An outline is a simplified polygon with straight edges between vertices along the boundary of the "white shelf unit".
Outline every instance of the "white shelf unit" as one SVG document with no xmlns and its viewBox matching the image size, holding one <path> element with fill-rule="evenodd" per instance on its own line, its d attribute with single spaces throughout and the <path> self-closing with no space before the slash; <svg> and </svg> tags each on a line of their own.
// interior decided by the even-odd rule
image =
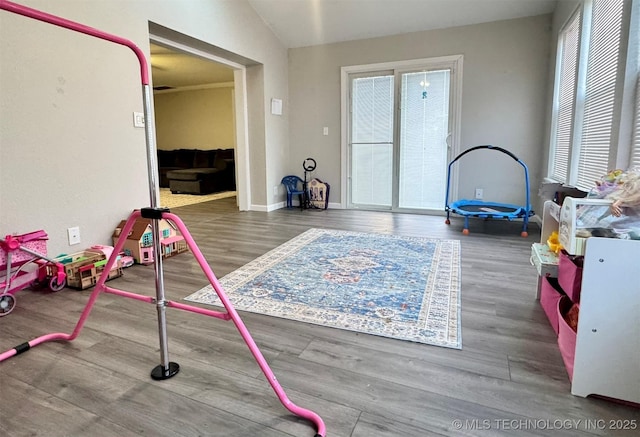
<svg viewBox="0 0 640 437">
<path fill-rule="evenodd" d="M 640 241 L 608 238 L 590 237 L 586 243 L 573 378 L 571 390 L 572 394 L 584 397 L 595 394 L 636 403 L 640 403 L 640 284 L 638 270 L 640 255 Z"/>
<path fill-rule="evenodd" d="M 577 244 L 568 240 L 566 233 L 564 239 L 567 247 L 579 248 L 584 254 L 584 260 L 575 355 L 571 391 L 573 395 L 580 396 L 598 395 L 640 404 L 640 276 L 637 271 L 640 265 L 640 241 L 611 238 L 590 237 Z M 544 203 L 541 243 L 535 243 L 532 248 L 532 261 L 538 272 L 538 288 L 535 299 L 540 298 L 540 289 L 543 276 L 557 277 L 557 258 L 548 249 L 546 241 L 553 231 L 558 231 L 564 222 L 566 230 L 575 231 L 575 211 L 579 204 L 603 205 L 607 202 L 568 198 L 562 208 L 550 200 Z"/>
</svg>

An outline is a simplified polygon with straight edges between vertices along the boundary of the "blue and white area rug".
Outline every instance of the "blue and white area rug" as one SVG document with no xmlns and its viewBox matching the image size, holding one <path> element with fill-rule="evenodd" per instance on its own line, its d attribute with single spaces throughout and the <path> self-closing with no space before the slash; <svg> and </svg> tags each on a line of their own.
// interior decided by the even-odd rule
<svg viewBox="0 0 640 437">
<path fill-rule="evenodd" d="M 460 242 L 456 240 L 444 240 L 319 229 L 311 229 L 220 279 L 220 283 L 236 309 L 331 327 L 438 346 L 461 349 L 460 300 Z M 185 298 L 192 302 L 223 306 L 210 285 Z"/>
</svg>

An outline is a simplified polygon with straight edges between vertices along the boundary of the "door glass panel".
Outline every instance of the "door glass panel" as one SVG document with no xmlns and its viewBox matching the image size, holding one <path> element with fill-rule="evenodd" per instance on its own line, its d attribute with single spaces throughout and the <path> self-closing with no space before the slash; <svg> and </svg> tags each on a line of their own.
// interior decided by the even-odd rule
<svg viewBox="0 0 640 437">
<path fill-rule="evenodd" d="M 448 160 L 447 138 L 449 133 L 449 113 L 450 69 L 437 71 L 415 72 L 402 74 L 401 85 L 401 105 L 399 143 L 399 188 L 398 207 L 416 209 L 442 209 L 445 197 Z"/>
<path fill-rule="evenodd" d="M 393 111 L 394 77 L 390 75 L 356 78 L 352 80 L 351 107 L 352 114 L 351 127 L 351 146 L 350 167 L 351 183 L 351 203 L 355 206 L 369 206 L 387 208 L 391 208 L 392 202 L 393 154 Z"/>
</svg>

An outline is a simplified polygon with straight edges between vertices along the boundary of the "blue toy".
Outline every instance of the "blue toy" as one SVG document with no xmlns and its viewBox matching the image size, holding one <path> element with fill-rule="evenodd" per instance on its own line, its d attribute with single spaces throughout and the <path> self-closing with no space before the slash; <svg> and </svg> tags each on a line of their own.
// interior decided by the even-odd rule
<svg viewBox="0 0 640 437">
<path fill-rule="evenodd" d="M 523 218 L 523 226 L 521 234 L 522 237 L 527 237 L 528 218 L 534 214 L 530 204 L 529 183 L 528 169 L 525 163 L 519 159 L 512 153 L 500 147 L 489 145 L 481 145 L 469 149 L 458 155 L 454 160 L 449 163 L 447 178 L 447 186 L 445 204 L 445 209 L 447 216 L 445 223 L 450 225 L 450 212 L 463 216 L 465 219 L 463 234 L 469 235 L 469 217 L 492 218 L 505 218 L 510 221 L 519 218 Z M 478 200 L 459 200 L 449 204 L 449 190 L 451 179 L 451 173 L 452 165 L 466 154 L 479 149 L 486 149 L 499 151 L 508 155 L 520 164 L 524 169 L 526 197 L 526 202 L 524 206 L 491 202 L 487 202 Z"/>
</svg>

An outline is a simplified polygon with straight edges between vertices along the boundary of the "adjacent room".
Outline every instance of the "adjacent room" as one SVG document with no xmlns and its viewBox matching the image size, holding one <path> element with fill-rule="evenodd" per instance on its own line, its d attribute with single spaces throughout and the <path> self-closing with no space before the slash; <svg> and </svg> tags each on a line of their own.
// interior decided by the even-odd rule
<svg viewBox="0 0 640 437">
<path fill-rule="evenodd" d="M 640 425 L 640 290 L 636 266 L 640 248 L 640 6 L 637 0 L 187 0 L 144 1 L 0 0 L 0 337 L 1 433 L 8 436 L 312 436 L 316 437 L 505 435 L 632 436 Z"/>
</svg>

